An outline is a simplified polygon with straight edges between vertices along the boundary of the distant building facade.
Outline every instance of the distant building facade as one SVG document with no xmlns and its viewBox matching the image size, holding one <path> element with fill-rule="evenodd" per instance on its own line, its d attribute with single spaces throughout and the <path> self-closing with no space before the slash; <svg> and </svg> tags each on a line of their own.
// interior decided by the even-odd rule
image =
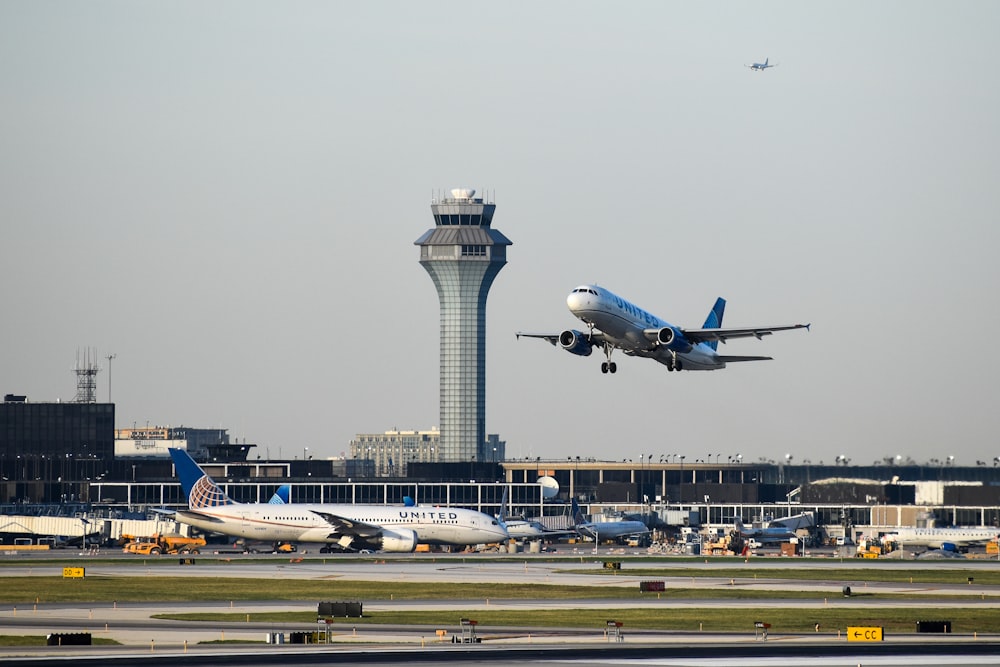
<svg viewBox="0 0 1000 667">
<path fill-rule="evenodd" d="M 376 477 L 404 477 L 408 475 L 410 465 L 418 463 L 432 463 L 453 462 L 444 460 L 441 454 L 441 443 L 442 433 L 438 428 L 424 431 L 412 430 L 394 430 L 370 434 L 357 434 L 350 444 L 350 459 L 355 460 L 367 460 L 373 462 L 371 467 Z M 466 461 L 502 462 L 505 456 L 505 442 L 501 440 L 497 434 L 489 434 L 476 450 L 476 454 Z"/>
<path fill-rule="evenodd" d="M 7 460 L 40 458 L 85 459 L 111 460 L 113 456 L 115 405 L 108 403 L 75 403 L 53 402 L 35 403 L 24 400 L 5 400 L 0 406 L 0 456 Z"/>
<path fill-rule="evenodd" d="M 202 461 L 219 460 L 232 461 L 245 460 L 248 448 L 255 445 L 246 445 L 237 452 L 232 451 L 228 429 L 205 429 L 182 426 L 176 427 L 167 427 L 156 426 L 150 427 L 115 429 L 115 456 L 119 458 L 169 458 L 168 448 L 184 449 L 194 458 Z"/>
</svg>

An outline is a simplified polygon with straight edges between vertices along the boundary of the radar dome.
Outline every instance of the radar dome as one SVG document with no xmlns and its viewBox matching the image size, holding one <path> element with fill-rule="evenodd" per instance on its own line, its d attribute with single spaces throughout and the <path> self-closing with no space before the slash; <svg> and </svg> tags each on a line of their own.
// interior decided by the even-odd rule
<svg viewBox="0 0 1000 667">
<path fill-rule="evenodd" d="M 471 199 L 475 195 L 476 189 L 469 189 L 457 188 L 451 190 L 452 197 L 456 199 Z"/>
<path fill-rule="evenodd" d="M 543 499 L 550 499 L 555 497 L 559 492 L 560 487 L 556 479 L 550 476 L 543 476 L 538 478 L 537 482 L 542 488 L 542 493 Z"/>
</svg>

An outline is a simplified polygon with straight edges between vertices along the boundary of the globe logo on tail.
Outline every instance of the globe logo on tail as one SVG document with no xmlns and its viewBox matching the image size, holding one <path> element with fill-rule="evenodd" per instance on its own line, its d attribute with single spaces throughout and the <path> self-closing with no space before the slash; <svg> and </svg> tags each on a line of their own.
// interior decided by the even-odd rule
<svg viewBox="0 0 1000 667">
<path fill-rule="evenodd" d="M 220 487 L 213 482 L 206 474 L 198 480 L 193 486 L 189 495 L 189 504 L 191 508 L 198 508 L 213 507 L 233 504 L 233 502 Z"/>
</svg>

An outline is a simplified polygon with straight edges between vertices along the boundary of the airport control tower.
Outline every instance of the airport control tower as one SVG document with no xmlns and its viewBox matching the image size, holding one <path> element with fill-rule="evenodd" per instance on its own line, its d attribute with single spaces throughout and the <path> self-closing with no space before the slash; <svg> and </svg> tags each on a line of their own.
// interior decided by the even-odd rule
<svg viewBox="0 0 1000 667">
<path fill-rule="evenodd" d="M 491 228 L 495 205 L 475 196 L 475 190 L 453 189 L 450 198 L 434 198 L 431 207 L 436 225 L 414 242 L 420 247 L 420 263 L 430 275 L 438 292 L 440 308 L 440 444 L 439 461 L 482 461 L 485 457 L 477 454 L 485 450 L 485 323 L 487 295 L 495 277 L 506 263 L 506 248 L 513 243 L 501 233 Z"/>
</svg>

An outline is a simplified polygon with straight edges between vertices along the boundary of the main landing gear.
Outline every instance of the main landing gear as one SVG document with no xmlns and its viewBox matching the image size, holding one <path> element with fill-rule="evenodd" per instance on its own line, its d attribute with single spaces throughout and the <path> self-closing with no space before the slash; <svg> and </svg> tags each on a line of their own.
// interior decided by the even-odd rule
<svg viewBox="0 0 1000 667">
<path fill-rule="evenodd" d="M 609 373 L 616 374 L 617 367 L 616 363 L 611 360 L 611 355 L 614 348 L 605 342 L 604 349 L 607 361 L 602 362 L 601 369 L 602 373 L 606 374 Z"/>
<path fill-rule="evenodd" d="M 672 351 L 670 360 L 667 365 L 668 371 L 678 371 L 682 370 L 682 364 L 676 353 Z"/>
</svg>

